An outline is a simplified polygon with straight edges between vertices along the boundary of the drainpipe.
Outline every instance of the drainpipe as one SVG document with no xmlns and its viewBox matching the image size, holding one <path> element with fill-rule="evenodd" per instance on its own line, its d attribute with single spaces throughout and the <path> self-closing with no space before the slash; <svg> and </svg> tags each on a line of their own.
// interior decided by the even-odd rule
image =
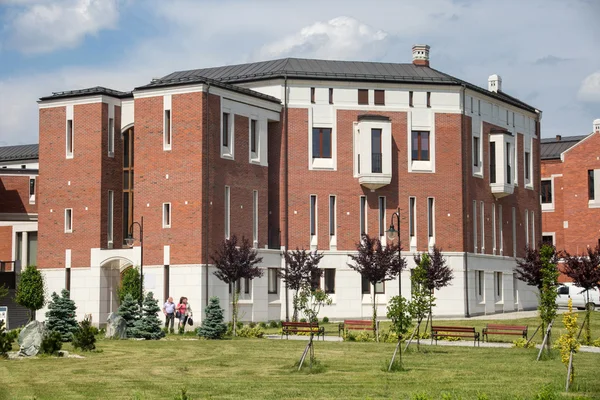
<svg viewBox="0 0 600 400">
<path fill-rule="evenodd" d="M 288 170 L 288 96 L 287 75 L 284 76 L 284 116 L 285 120 L 284 146 L 285 151 L 284 160 L 284 176 L 285 198 L 284 202 L 285 206 L 284 208 L 285 222 L 284 232 L 285 236 L 285 252 L 289 251 L 289 214 L 288 210 L 289 206 L 289 193 Z M 286 281 L 285 293 L 286 315 L 286 321 L 289 322 L 289 288 Z M 285 262 L 285 272 L 286 280 L 287 282 L 288 268 L 288 263 L 286 258 L 284 256 Z"/>
<path fill-rule="evenodd" d="M 465 251 L 463 265 L 464 263 L 464 283 L 465 291 L 464 295 L 465 299 L 465 316 L 470 318 L 469 303 L 469 296 L 468 273 L 468 251 Z M 465 127 L 465 118 L 466 96 L 466 85 L 462 84 L 462 101 L 461 124 L 461 132 Z M 465 194 L 468 187 L 466 184 L 466 180 L 468 175 L 464 169 L 463 172 L 463 209 L 466 209 L 465 203 L 466 196 Z M 466 250 L 467 243 L 462 243 Z M 464 224 L 464 218 L 463 221 L 463 230 L 466 231 Z M 463 234 L 463 239 L 467 236 Z"/>
<path fill-rule="evenodd" d="M 209 197 L 210 185 L 209 179 L 210 175 L 209 164 L 210 166 L 210 153 L 211 149 L 210 144 L 209 119 L 209 94 L 211 85 L 209 81 L 207 85 L 205 98 L 206 100 L 203 105 L 204 117 L 205 121 L 204 125 L 206 130 L 203 133 L 206 140 L 206 149 L 205 154 L 207 162 L 206 163 L 205 193 L 203 196 L 204 200 L 203 204 L 204 208 L 204 214 L 203 218 L 204 222 L 204 235 L 205 247 L 204 252 L 205 274 L 205 286 L 204 290 L 205 294 L 205 306 L 207 306 L 209 302 L 209 297 L 208 293 L 209 287 L 209 269 L 208 260 L 209 240 L 208 236 L 209 228 L 209 215 L 210 217 L 209 206 L 210 202 L 208 201 Z"/>
</svg>

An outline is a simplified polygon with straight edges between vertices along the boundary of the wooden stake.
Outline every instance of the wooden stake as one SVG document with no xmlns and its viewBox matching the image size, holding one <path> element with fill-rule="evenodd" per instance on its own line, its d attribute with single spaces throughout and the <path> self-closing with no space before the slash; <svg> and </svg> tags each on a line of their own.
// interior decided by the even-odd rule
<svg viewBox="0 0 600 400">
<path fill-rule="evenodd" d="M 538 362 L 540 358 L 546 343 L 550 334 L 553 322 L 555 321 L 553 319 L 548 326 L 542 345 L 538 354 L 537 360 Z"/>
<path fill-rule="evenodd" d="M 570 383 L 570 380 L 572 369 L 573 351 L 571 351 L 570 354 L 568 367 L 568 371 L 566 385 L 566 392 L 568 392 Z"/>
</svg>

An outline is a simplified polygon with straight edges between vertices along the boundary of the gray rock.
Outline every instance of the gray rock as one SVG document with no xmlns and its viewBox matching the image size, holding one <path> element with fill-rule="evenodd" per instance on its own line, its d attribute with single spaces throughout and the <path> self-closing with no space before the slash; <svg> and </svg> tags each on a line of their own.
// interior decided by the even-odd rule
<svg viewBox="0 0 600 400">
<path fill-rule="evenodd" d="M 18 343 L 20 347 L 19 354 L 21 356 L 33 356 L 37 355 L 40 349 L 43 338 L 46 330 L 45 326 L 42 322 L 36 321 L 31 321 L 22 329 L 19 335 L 18 339 Z"/>
<path fill-rule="evenodd" d="M 115 313 L 110 313 L 107 321 L 106 334 L 106 338 L 111 339 L 127 339 L 126 330 L 127 327 L 126 322 L 123 318 Z"/>
</svg>

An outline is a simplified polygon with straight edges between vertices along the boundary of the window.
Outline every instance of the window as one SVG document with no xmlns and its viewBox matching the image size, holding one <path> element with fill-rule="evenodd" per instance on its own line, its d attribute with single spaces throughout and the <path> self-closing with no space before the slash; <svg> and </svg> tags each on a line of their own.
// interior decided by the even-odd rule
<svg viewBox="0 0 600 400">
<path fill-rule="evenodd" d="M 372 153 L 372 173 L 382 173 L 382 129 L 371 129 L 371 145 L 372 145 L 371 149 Z"/>
<path fill-rule="evenodd" d="M 239 294 L 241 291 L 241 285 L 242 287 L 241 279 L 238 279 L 238 280 L 229 284 L 229 291 L 230 295 L 232 292 L 232 288 L 235 282 L 236 289 L 235 291 Z"/>
<path fill-rule="evenodd" d="M 428 237 L 433 239 L 434 235 L 434 198 L 429 197 L 427 205 L 428 207 L 427 211 L 428 213 Z"/>
<path fill-rule="evenodd" d="M 123 238 L 127 238 L 129 234 L 129 229 L 133 222 L 133 204 L 134 158 L 134 129 L 130 127 L 123 135 L 123 205 L 122 225 L 123 233 Z"/>
<path fill-rule="evenodd" d="M 66 157 L 68 158 L 72 158 L 73 156 L 73 143 L 74 139 L 73 132 L 73 120 L 68 118 L 67 122 L 66 143 Z"/>
<path fill-rule="evenodd" d="M 316 211 L 317 203 L 317 196 L 315 195 L 311 195 L 310 198 L 310 235 L 312 236 L 316 235 L 316 223 L 317 215 L 316 216 L 317 209 Z"/>
<path fill-rule="evenodd" d="M 268 294 L 277 294 L 278 292 L 278 269 L 276 268 L 268 268 Z"/>
<path fill-rule="evenodd" d="M 409 202 L 409 234 L 410 238 L 415 236 L 416 226 L 415 228 L 416 220 L 416 198 L 414 197 L 410 197 Z"/>
<path fill-rule="evenodd" d="M 171 226 L 171 203 L 163 203 L 163 228 L 170 228 Z"/>
<path fill-rule="evenodd" d="M 472 97 L 470 97 L 470 109 L 472 114 L 474 112 L 474 108 L 473 106 L 474 102 Z"/>
<path fill-rule="evenodd" d="M 335 292 L 335 276 L 336 270 L 332 268 L 326 268 L 328 269 L 324 269 L 324 289 L 325 293 L 330 294 L 334 294 Z"/>
<path fill-rule="evenodd" d="M 503 210 L 502 205 L 499 205 L 499 211 L 498 209 L 499 215 L 498 214 L 499 228 L 499 234 L 500 238 L 499 247 L 499 254 L 503 256 L 503 247 L 504 243 L 503 238 Z"/>
<path fill-rule="evenodd" d="M 370 294 L 370 288 L 371 284 L 370 283 L 365 277 L 361 275 L 362 281 L 361 288 L 362 286 L 362 294 Z"/>
<path fill-rule="evenodd" d="M 223 113 L 222 118 L 222 147 L 229 147 L 229 138 L 230 126 L 229 128 L 230 122 L 230 114 L 228 113 Z"/>
<path fill-rule="evenodd" d="M 595 200 L 595 196 L 594 183 L 595 185 L 594 178 L 594 170 L 588 170 L 588 199 L 591 200 Z"/>
<path fill-rule="evenodd" d="M 484 254 L 485 250 L 485 218 L 484 207 L 484 203 L 483 200 L 480 204 L 481 214 L 480 212 L 481 230 L 481 253 Z"/>
<path fill-rule="evenodd" d="M 322 270 L 320 269 L 317 271 L 313 271 L 311 274 L 310 282 L 311 284 L 311 288 L 312 290 L 316 290 L 321 288 L 320 282 L 321 280 Z"/>
<path fill-rule="evenodd" d="M 527 209 L 526 208 L 524 217 L 525 227 L 525 245 L 528 246 L 529 246 L 529 214 Z"/>
<path fill-rule="evenodd" d="M 257 126 L 257 122 L 259 121 L 251 119 L 250 124 L 250 144 L 251 152 L 253 153 L 257 153 L 258 145 Z"/>
<path fill-rule="evenodd" d="M 496 252 L 497 246 L 497 239 L 496 232 L 497 228 L 496 227 L 496 206 L 493 202 L 492 205 L 492 252 L 495 256 Z"/>
<path fill-rule="evenodd" d="M 478 100 L 478 115 L 481 116 L 481 100 Z"/>
<path fill-rule="evenodd" d="M 71 233 L 72 231 L 72 215 L 73 217 L 72 209 L 68 208 L 70 209 L 65 209 L 65 232 L 67 233 Z"/>
<path fill-rule="evenodd" d="M 361 236 L 367 233 L 367 224 L 366 226 L 367 220 L 367 201 L 366 196 L 361 196 L 360 199 L 360 230 Z"/>
<path fill-rule="evenodd" d="M 430 131 L 412 131 L 412 161 L 430 161 L 429 147 L 429 137 Z"/>
<path fill-rule="evenodd" d="M 490 183 L 496 183 L 496 144 L 495 142 L 491 142 L 489 143 L 490 149 L 490 169 Z"/>
<path fill-rule="evenodd" d="M 329 232 L 330 236 L 335 236 L 336 234 L 336 197 L 334 196 L 330 196 L 329 199 Z"/>
<path fill-rule="evenodd" d="M 114 210 L 114 191 L 108 191 L 108 201 L 107 224 L 107 238 L 108 246 L 112 248 L 113 240 L 113 232 Z"/>
<path fill-rule="evenodd" d="M 516 273 L 514 273 L 513 276 L 513 299 L 515 304 L 518 303 L 518 278 Z"/>
<path fill-rule="evenodd" d="M 246 294 L 250 294 L 251 282 L 249 278 L 245 278 L 244 281 L 244 293 Z"/>
<path fill-rule="evenodd" d="M 311 97 L 311 103 L 315 104 L 315 88 L 313 87 L 311 87 L 311 93 L 310 91 Z"/>
<path fill-rule="evenodd" d="M 526 184 L 530 179 L 531 172 L 530 169 L 530 154 L 529 152 L 525 152 L 525 167 L 524 165 L 525 172 L 525 176 Z"/>
<path fill-rule="evenodd" d="M 171 110 L 165 110 L 164 113 L 164 149 L 167 150 L 171 149 L 172 141 L 172 137 L 171 116 Z"/>
<path fill-rule="evenodd" d="M 113 118 L 109 118 L 108 123 L 108 156 L 113 158 L 114 154 L 114 120 Z"/>
<path fill-rule="evenodd" d="M 29 203 L 31 204 L 35 204 L 35 189 L 36 179 L 34 178 L 30 178 L 29 181 Z"/>
<path fill-rule="evenodd" d="M 385 236 L 385 218 L 386 198 L 384 197 L 379 197 L 379 236 L 381 237 Z"/>
<path fill-rule="evenodd" d="M 506 120 L 508 126 L 509 124 L 509 112 L 510 111 L 506 110 Z"/>
<path fill-rule="evenodd" d="M 495 281 L 495 293 L 497 301 L 502 299 L 502 290 L 503 276 L 502 272 L 496 272 L 494 273 Z"/>
<path fill-rule="evenodd" d="M 413 91 L 409 91 L 409 107 L 413 107 Z"/>
<path fill-rule="evenodd" d="M 513 251 L 513 257 L 516 257 L 517 251 L 517 247 L 516 228 L 516 208 L 512 206 L 512 231 Z"/>
<path fill-rule="evenodd" d="M 254 190 L 253 193 L 253 242 L 257 247 L 258 243 L 258 191 Z"/>
<path fill-rule="evenodd" d="M 552 235 L 542 235 L 542 245 L 554 245 L 554 236 Z"/>
<path fill-rule="evenodd" d="M 552 199 L 552 180 L 542 180 L 541 183 L 541 200 L 542 204 L 551 204 L 553 200 Z"/>
<path fill-rule="evenodd" d="M 358 104 L 361 105 L 367 105 L 369 104 L 368 99 L 368 90 L 366 89 L 358 89 Z"/>
<path fill-rule="evenodd" d="M 479 137 L 473 137 L 473 164 L 475 167 L 479 167 L 479 161 L 480 157 L 479 150 Z"/>
<path fill-rule="evenodd" d="M 473 229 L 474 251 L 476 254 L 478 248 L 477 243 L 478 245 L 477 236 L 477 201 L 473 199 Z"/>
<path fill-rule="evenodd" d="M 479 297 L 483 297 L 484 291 L 484 271 L 476 271 L 477 273 L 477 292 Z"/>
<path fill-rule="evenodd" d="M 427 92 L 427 107 L 430 108 L 431 106 L 431 92 Z"/>
<path fill-rule="evenodd" d="M 333 88 L 329 88 L 329 104 L 334 104 L 333 97 Z"/>
<path fill-rule="evenodd" d="M 312 158 L 331 158 L 332 150 L 332 128 L 313 128 L 312 144 L 313 150 L 312 154 Z"/>
<path fill-rule="evenodd" d="M 506 143 L 506 183 L 508 184 L 512 183 L 511 174 L 512 176 L 511 167 L 511 162 L 510 160 L 511 158 L 510 143 Z"/>
<path fill-rule="evenodd" d="M 229 186 L 225 186 L 225 195 L 224 208 L 225 206 L 224 215 L 224 233 L 225 239 L 229 239 L 230 235 L 230 188 Z"/>
<path fill-rule="evenodd" d="M 530 213 L 531 219 L 531 246 L 534 250 L 536 247 L 536 243 L 535 237 L 536 239 L 535 232 L 535 215 L 533 209 Z"/>
<path fill-rule="evenodd" d="M 385 105 L 385 91 L 383 90 L 374 90 L 374 104 L 377 105 Z"/>
<path fill-rule="evenodd" d="M 385 294 L 385 282 L 377 282 L 375 285 L 375 294 Z"/>
</svg>

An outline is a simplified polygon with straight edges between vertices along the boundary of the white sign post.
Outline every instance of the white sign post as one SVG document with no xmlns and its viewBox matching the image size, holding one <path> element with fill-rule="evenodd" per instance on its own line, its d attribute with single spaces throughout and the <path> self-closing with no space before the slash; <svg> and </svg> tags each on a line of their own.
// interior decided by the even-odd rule
<svg viewBox="0 0 600 400">
<path fill-rule="evenodd" d="M 4 321 L 4 326 L 7 331 L 9 329 L 8 324 L 8 307 L 6 306 L 0 306 L 0 321 Z"/>
</svg>

